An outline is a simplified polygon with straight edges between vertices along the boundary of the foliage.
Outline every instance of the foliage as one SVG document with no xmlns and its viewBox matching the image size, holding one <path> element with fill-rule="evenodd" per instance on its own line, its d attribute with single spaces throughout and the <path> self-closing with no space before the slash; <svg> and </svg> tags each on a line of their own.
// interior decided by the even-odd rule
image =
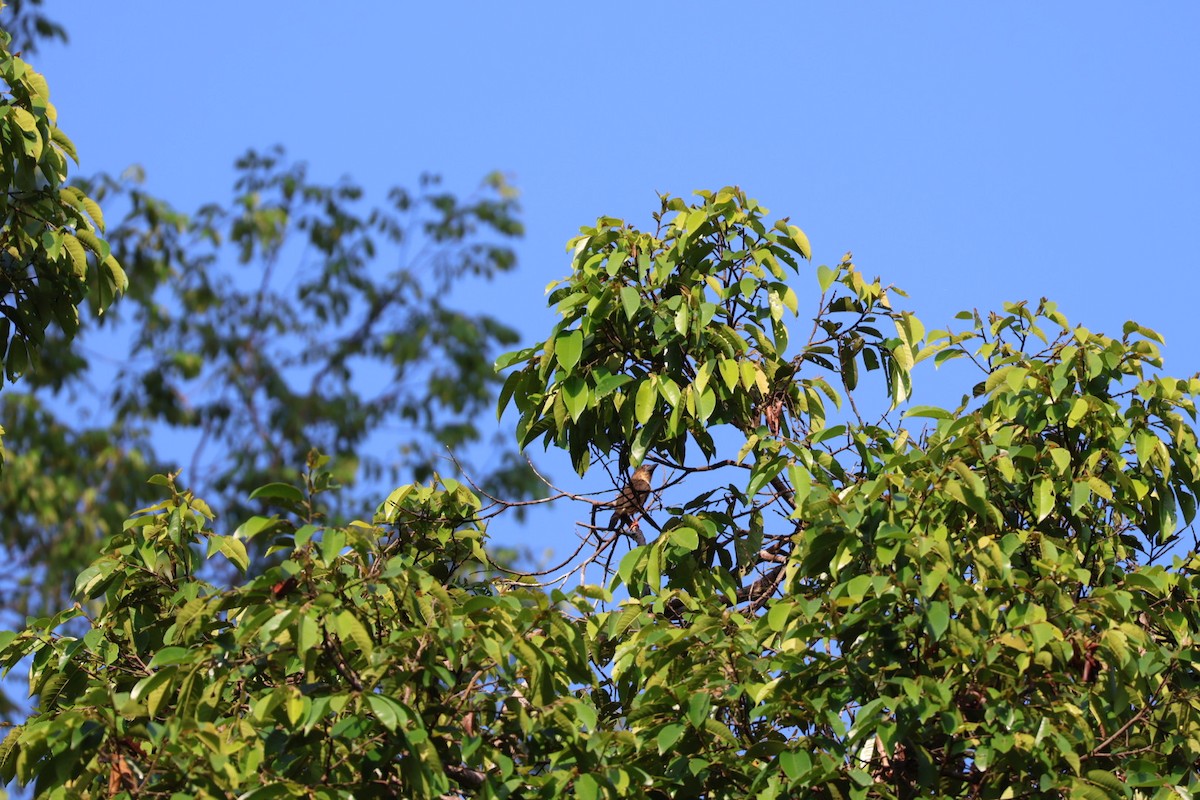
<svg viewBox="0 0 1200 800">
<path fill-rule="evenodd" d="M 10 34 L 0 31 L 0 135 L 0 314 L 0 362 L 10 383 L 25 374 L 36 361 L 49 329 L 56 328 L 69 340 L 79 327 L 78 307 L 89 290 L 93 310 L 100 315 L 126 286 L 126 276 L 103 237 L 104 219 L 98 204 L 84 192 L 67 184 L 68 159 L 78 162 L 75 146 L 57 124 L 57 111 L 50 101 L 47 80 L 9 50 Z"/>
<path fill-rule="evenodd" d="M 24 394 L 9 390 L 0 397 L 0 422 L 8 431 L 7 463 L 0 475 L 0 555 L 9 567 L 0 576 L 0 624 L 10 625 L 66 601 L 73 576 L 95 556 L 99 540 L 117 533 L 132 510 L 156 498 L 144 475 L 186 469 L 179 483 L 203 488 L 233 520 L 262 507 L 262 501 L 245 502 L 247 492 L 262 481 L 295 479 L 305 454 L 314 443 L 337 456 L 337 472 L 346 484 L 423 479 L 445 465 L 447 447 L 467 466 L 483 433 L 477 424 L 500 384 L 491 369 L 492 350 L 515 341 L 515 333 L 488 315 L 465 312 L 452 303 L 453 290 L 470 277 L 489 277 L 513 267 L 510 239 L 521 234 L 515 190 L 493 174 L 475 196 L 459 199 L 425 175 L 417 192 L 394 189 L 385 205 L 365 207 L 361 189 L 346 179 L 326 186 L 310 179 L 303 164 L 287 162 L 280 150 L 241 158 L 232 198 L 186 216 L 143 189 L 137 168 L 116 180 L 104 175 L 67 186 L 64 154 L 75 157 L 73 143 L 56 127 L 44 80 L 5 47 L 3 67 L 10 89 L 1 100 L 10 124 L 0 134 L 7 161 L 4 230 L 10 261 L 0 310 L 9 379 L 22 375 Z M 45 40 L 66 39 L 64 28 L 41 14 L 42 0 L 16 0 L 3 8 L 3 25 L 28 52 Z M 510 447 L 497 446 L 480 481 L 491 490 L 515 497 L 536 490 L 527 467 Z M 121 263 L 136 277 L 124 304 L 107 306 L 124 279 Z M 84 269 L 90 269 L 92 315 L 74 311 L 87 288 Z M 339 494 L 343 510 L 367 492 Z M 101 201 L 112 224 L 106 236 Z M 0 693 L 0 713 L 11 708 Z"/>
<path fill-rule="evenodd" d="M 320 517 L 318 492 L 334 483 L 323 458 L 312 456 L 304 482 L 263 487 L 278 511 L 249 518 L 230 535 L 212 527 L 209 507 L 162 477 L 168 498 L 131 518 L 76 584 L 83 604 L 0 638 L 4 665 L 31 654 L 38 710 L 0 744 L 0 774 L 51 796 L 300 796 L 1033 798 L 1189 797 L 1200 788 L 1200 676 L 1195 665 L 1200 556 L 1181 539 L 1194 518 L 1200 466 L 1194 423 L 1200 380 L 1164 377 L 1156 333 L 1130 322 L 1119 339 L 1071 326 L 1052 303 L 1006 305 L 1001 315 L 962 314 L 963 331 L 929 331 L 909 312 L 893 308 L 899 292 L 862 276 L 850 260 L 816 269 L 821 301 L 805 342 L 793 345 L 785 323 L 801 301 L 784 279 L 810 255 L 806 237 L 785 220 L 769 227 L 765 210 L 734 188 L 687 203 L 665 197 L 652 234 L 604 217 L 574 242 L 574 272 L 550 294 L 563 319 L 544 343 L 500 360 L 514 367 L 500 400 L 519 407 L 518 440 L 563 446 L 581 471 L 654 462 L 665 476 L 643 522 L 657 534 L 623 554 L 603 585 L 540 587 L 529 575 L 500 580 L 487 566 L 486 521 L 501 510 L 450 479 L 396 489 L 370 520 L 338 525 Z M 974 361 L 980 378 L 955 409 L 904 405 L 916 363 Z M 197 578 L 201 550 L 245 569 L 248 540 L 271 539 L 285 560 L 234 588 L 220 590 Z M 617 533 L 578 524 L 586 545 L 572 566 L 581 570 L 623 544 Z M 869 374 L 882 374 L 888 408 L 867 419 Z M 592 517 L 604 503 L 568 496 Z"/>
<path fill-rule="evenodd" d="M 0 402 L 5 411 L 9 454 L 0 477 L 0 519 L 6 520 L 3 534 L 5 569 L 0 576 L 0 610 L 7 612 L 2 626 L 11 625 L 40 610 L 57 607 L 68 594 L 74 575 L 95 557 L 100 534 L 119 532 L 126 517 L 143 503 L 152 502 L 154 488 L 146 486 L 145 475 L 153 473 L 153 466 L 142 460 L 139 449 L 124 444 L 135 437 L 118 427 L 76 429 L 40 404 L 34 396 L 10 392 Z"/>
<path fill-rule="evenodd" d="M 75 145 L 59 127 L 46 80 L 13 51 L 15 40 L 31 51 L 37 37 L 66 38 L 61 28 L 39 13 L 40 0 L 4 7 L 5 24 L 17 34 L 0 33 L 0 193 L 0 364 L 4 373 L 0 383 L 29 379 L 32 373 L 53 374 L 81 324 L 79 309 L 87 295 L 93 315 L 102 315 L 128 282 L 104 235 L 105 221 L 99 204 L 88 193 L 67 183 L 69 159 L 78 163 Z M 67 520 L 91 513 L 95 487 L 116 482 L 116 496 L 127 497 L 136 472 L 125 473 L 126 482 L 88 468 L 66 473 L 48 473 L 47 451 L 67 449 L 76 465 L 93 466 L 97 451 L 107 448 L 86 436 L 69 442 L 31 401 L 8 391 L 0 401 L 7 410 L 0 421 L 9 430 L 7 461 L 0 482 L 4 485 L 0 513 L 5 514 L 0 546 L 9 568 L 0 580 L 0 609 L 19 604 L 28 587 L 61 564 L 72 570 L 92 556 L 92 546 L 81 550 L 78 537 L 44 541 L 23 549 L 29 569 L 22 572 L 12 544 L 22 538 L 14 535 L 32 514 Z M 118 524 L 131 508 L 118 502 L 94 513 Z M 88 482 L 67 504 L 58 489 L 77 478 Z M 31 449 L 23 446 L 35 435 L 40 437 Z"/>
<path fill-rule="evenodd" d="M 468 467 L 499 382 L 491 367 L 495 349 L 515 341 L 515 333 L 489 315 L 468 313 L 452 304 L 453 290 L 471 278 L 489 278 L 514 266 L 510 240 L 522 232 L 515 191 L 498 175 L 490 176 L 476 195 L 459 199 L 425 176 L 417 193 L 394 188 L 385 205 L 365 207 L 361 188 L 346 179 L 330 186 L 311 180 L 303 163 L 289 163 L 278 150 L 241 158 L 232 199 L 186 216 L 141 189 L 135 174 L 121 181 L 102 176 L 87 185 L 90 193 L 126 214 L 109 232 L 113 250 L 136 279 L 127 298 L 82 332 L 79 341 L 48 340 L 42 367 L 29 381 L 39 392 L 0 402 L 0 419 L 12 430 L 10 468 L 0 478 L 0 518 L 5 519 L 3 542 L 42 591 L 9 594 L 7 605 L 20 613 L 56 602 L 74 574 L 92 558 L 99 538 L 117 532 L 130 510 L 153 500 L 142 480 L 148 471 L 183 471 L 180 484 L 202 489 L 233 520 L 262 506 L 244 499 L 255 486 L 269 480 L 295 480 L 306 453 L 314 444 L 332 455 L 343 483 L 422 480 L 446 462 L 447 447 Z M 530 472 L 511 447 L 497 446 L 492 471 L 478 477 L 489 490 L 512 496 L 533 491 Z M 161 442 L 185 437 L 193 452 L 160 457 Z M 343 510 L 363 494 L 340 494 Z"/>
<path fill-rule="evenodd" d="M 436 176 L 423 176 L 418 193 L 395 187 L 385 205 L 362 209 L 363 189 L 347 180 L 326 186 L 308 179 L 305 164 L 288 164 L 278 149 L 269 155 L 251 152 L 237 162 L 236 194 L 228 205 L 209 204 L 189 220 L 141 193 L 134 193 L 130 221 L 113 235 L 116 247 L 136 273 L 157 276 L 158 293 L 137 296 L 137 326 L 131 348 L 141 362 L 120 371 L 111 404 L 119 417 L 199 430 L 202 444 L 219 455 L 192 460 L 189 480 L 237 498 L 266 478 L 284 478 L 314 444 L 334 455 L 343 480 L 356 476 L 426 479 L 448 449 L 458 451 L 482 436 L 475 420 L 495 396 L 489 351 L 515 340 L 515 332 L 487 314 L 471 314 L 453 307 L 449 297 L 469 277 L 491 278 L 516 264 L 509 241 L 523 233 L 515 191 L 498 172 L 487 177 L 478 194 L 461 199 L 441 189 Z M 389 426 L 399 434 L 385 457 L 363 452 L 366 438 Z M 500 468 L 492 478 L 494 488 L 513 489 L 521 479 Z M 237 269 L 225 269 L 221 258 L 234 255 Z"/>
</svg>

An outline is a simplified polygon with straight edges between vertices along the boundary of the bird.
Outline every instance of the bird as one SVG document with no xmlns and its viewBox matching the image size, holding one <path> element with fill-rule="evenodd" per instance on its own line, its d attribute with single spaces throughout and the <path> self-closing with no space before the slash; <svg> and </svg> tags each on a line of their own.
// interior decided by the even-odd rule
<svg viewBox="0 0 1200 800">
<path fill-rule="evenodd" d="M 615 530 L 621 525 L 628 525 L 632 530 L 637 528 L 637 515 L 645 512 L 645 504 L 649 497 L 651 490 L 651 479 L 655 465 L 651 464 L 642 466 L 635 470 L 629 481 L 612 504 L 614 511 L 607 528 Z"/>
</svg>

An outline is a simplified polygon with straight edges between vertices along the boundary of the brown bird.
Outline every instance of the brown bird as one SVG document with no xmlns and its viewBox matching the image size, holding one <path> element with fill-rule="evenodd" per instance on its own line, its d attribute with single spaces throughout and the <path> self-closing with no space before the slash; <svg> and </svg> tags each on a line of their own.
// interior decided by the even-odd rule
<svg viewBox="0 0 1200 800">
<path fill-rule="evenodd" d="M 633 474 L 629 481 L 612 504 L 614 511 L 607 528 L 615 530 L 621 525 L 627 525 L 632 529 L 636 529 L 638 515 L 645 512 L 645 504 L 649 497 L 651 490 L 651 480 L 655 464 L 640 466 Z"/>
</svg>

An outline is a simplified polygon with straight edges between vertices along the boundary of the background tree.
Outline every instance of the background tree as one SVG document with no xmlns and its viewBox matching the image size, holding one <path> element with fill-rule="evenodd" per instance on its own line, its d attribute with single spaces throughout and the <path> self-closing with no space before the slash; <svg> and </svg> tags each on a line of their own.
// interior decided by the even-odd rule
<svg viewBox="0 0 1200 800">
<path fill-rule="evenodd" d="M 961 315 L 963 331 L 927 331 L 891 287 L 864 278 L 849 260 L 816 271 L 821 296 L 805 339 L 791 339 L 786 322 L 802 298 L 785 280 L 810 250 L 803 234 L 784 219 L 769 226 L 764 210 L 737 189 L 720 190 L 691 205 L 666 197 L 651 232 L 605 217 L 575 241 L 574 272 L 550 296 L 563 318 L 545 342 L 501 360 L 513 367 L 500 402 L 518 404 L 522 445 L 540 438 L 568 450 L 580 471 L 654 463 L 660 467 L 643 524 L 652 541 L 624 552 L 614 570 L 602 566 L 625 539 L 580 521 L 581 550 L 559 586 L 490 577 L 471 566 L 486 560 L 486 520 L 508 508 L 448 479 L 397 488 L 369 519 L 338 526 L 321 516 L 319 495 L 336 482 L 322 456 L 310 457 L 304 481 L 265 490 L 277 508 L 223 534 L 205 503 L 161 477 L 166 499 L 130 519 L 76 584 L 84 604 L 0 638 L 3 664 L 31 655 L 39 709 L 0 744 L 0 774 L 50 795 L 328 796 L 631 797 L 1187 797 L 1200 788 L 1200 697 L 1194 659 L 1200 558 L 1180 527 L 1193 524 L 1200 460 L 1193 423 L 1200 380 L 1162 376 L 1156 333 L 1130 322 L 1119 339 L 1071 326 L 1050 302 Z M 956 409 L 917 406 L 900 413 L 916 363 L 972 360 L 980 371 Z M 200 551 L 246 568 L 247 540 L 266 537 L 285 560 L 224 591 L 199 579 Z M 880 373 L 889 401 L 870 417 L 859 373 Z M 609 501 L 559 493 L 589 520 Z M 78 639 L 58 629 L 74 618 L 88 627 Z M 603 568 L 602 585 L 572 580 Z"/>
<path fill-rule="evenodd" d="M 465 464 L 473 463 L 471 446 L 483 433 L 476 420 L 491 404 L 496 384 L 488 352 L 516 340 L 512 331 L 489 316 L 461 312 L 448 301 L 454 285 L 511 268 L 515 260 L 504 238 L 519 235 L 515 194 L 499 176 L 490 177 L 478 196 L 461 202 L 427 177 L 416 196 L 397 188 L 386 207 L 362 209 L 359 188 L 347 182 L 327 187 L 309 182 L 302 164 L 287 164 L 279 152 L 240 159 L 234 200 L 185 216 L 127 183 L 104 179 L 90 187 L 110 207 L 127 200 L 131 211 L 109 238 L 139 285 L 119 310 L 108 313 L 78 342 L 55 341 L 53 366 L 31 379 L 37 394 L 6 398 L 0 413 L 12 432 L 13 467 L 1 479 L 7 544 L 45 591 L 29 593 L 27 583 L 9 597 L 43 600 L 60 592 L 65 580 L 45 569 L 87 562 L 99 537 L 117 530 L 128 511 L 149 500 L 142 478 L 150 465 L 184 472 L 181 481 L 206 488 L 234 518 L 247 512 L 247 492 L 270 479 L 291 480 L 313 445 L 333 454 L 339 478 L 369 485 L 428 476 L 450 449 Z M 530 490 L 527 468 L 510 449 L 480 480 L 509 496 Z M 192 429 L 191 454 L 165 464 L 157 454 L 165 436 Z M 393 259 L 399 266 L 383 271 L 379 261 Z M 85 513 L 62 515 L 64 507 Z"/>
<path fill-rule="evenodd" d="M 490 315 L 465 312 L 450 299 L 464 281 L 489 278 L 514 266 L 511 239 L 522 235 L 516 192 L 498 173 L 487 177 L 476 195 L 460 199 L 426 175 L 415 192 L 393 189 L 384 205 L 368 205 L 360 188 L 348 179 L 328 186 L 309 180 L 304 164 L 287 162 L 280 148 L 239 158 L 232 196 L 186 215 L 142 189 L 136 168 L 119 178 L 101 175 L 65 188 L 65 154 L 74 157 L 73 145 L 55 126 L 43 81 L 20 60 L 5 55 L 11 92 L 4 150 L 15 149 L 2 209 L 13 256 L 0 324 L 9 379 L 25 374 L 24 391 L 0 397 L 0 422 L 8 431 L 9 464 L 0 479 L 0 553 L 13 568 L 0 577 L 0 610 L 12 614 L 12 624 L 31 612 L 63 602 L 73 576 L 94 557 L 99 539 L 117 531 L 130 511 L 152 501 L 145 474 L 182 470 L 181 484 L 200 488 L 234 519 L 249 512 L 245 494 L 268 479 L 292 480 L 313 445 L 333 455 L 340 479 L 373 490 L 448 469 L 447 452 L 471 466 L 485 431 L 477 423 L 499 386 L 490 364 L 497 348 L 515 342 L 515 333 Z M 536 489 L 526 466 L 511 448 L 493 441 L 478 479 L 508 497 Z M 39 1 L 5 7 L 4 22 L 32 49 L 41 38 L 67 38 L 62 28 L 41 14 Z M 85 291 L 86 258 L 92 258 L 92 315 L 74 313 Z M 137 277 L 124 307 L 107 307 L 125 281 L 121 263 Z M 100 201 L 115 225 L 103 241 Z M 347 490 L 338 496 L 348 505 L 364 497 Z M 165 441 L 173 456 L 161 458 Z"/>
<path fill-rule="evenodd" d="M 16 53 L 33 55 L 44 41 L 59 41 L 64 43 L 68 41 L 67 32 L 61 24 L 42 13 L 44 0 L 8 0 L 3 7 L 5 23 L 4 27 L 10 34 L 10 49 Z"/>
</svg>

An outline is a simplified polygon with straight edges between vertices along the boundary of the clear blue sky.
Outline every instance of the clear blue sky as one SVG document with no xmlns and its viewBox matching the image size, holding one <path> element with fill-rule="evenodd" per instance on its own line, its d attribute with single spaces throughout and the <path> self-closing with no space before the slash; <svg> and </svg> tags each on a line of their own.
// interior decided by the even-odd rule
<svg viewBox="0 0 1200 800">
<path fill-rule="evenodd" d="M 1200 174 L 1200 5 L 1193 3 L 539 3 L 328 3 L 264 0 L 234 4 L 154 2 L 68 3 L 49 0 L 48 11 L 68 25 L 70 45 L 49 47 L 31 60 L 48 77 L 62 126 L 79 146 L 84 173 L 144 165 L 151 189 L 185 210 L 229 194 L 232 160 L 247 148 L 282 143 L 324 180 L 350 175 L 377 195 L 428 170 L 443 173 L 449 188 L 466 191 L 493 168 L 509 172 L 522 191 L 528 235 L 519 247 L 519 270 L 468 300 L 521 329 L 529 341 L 544 337 L 554 318 L 544 305 L 543 287 L 569 270 L 563 242 L 602 213 L 648 224 L 656 194 L 739 184 L 779 216 L 788 215 L 809 234 L 819 264 L 853 249 L 859 267 L 909 290 L 912 307 L 930 327 L 942 327 L 958 309 L 1050 296 L 1074 322 L 1114 333 L 1131 317 L 1165 334 L 1168 372 L 1186 375 L 1200 370 L 1196 315 Z"/>
</svg>

